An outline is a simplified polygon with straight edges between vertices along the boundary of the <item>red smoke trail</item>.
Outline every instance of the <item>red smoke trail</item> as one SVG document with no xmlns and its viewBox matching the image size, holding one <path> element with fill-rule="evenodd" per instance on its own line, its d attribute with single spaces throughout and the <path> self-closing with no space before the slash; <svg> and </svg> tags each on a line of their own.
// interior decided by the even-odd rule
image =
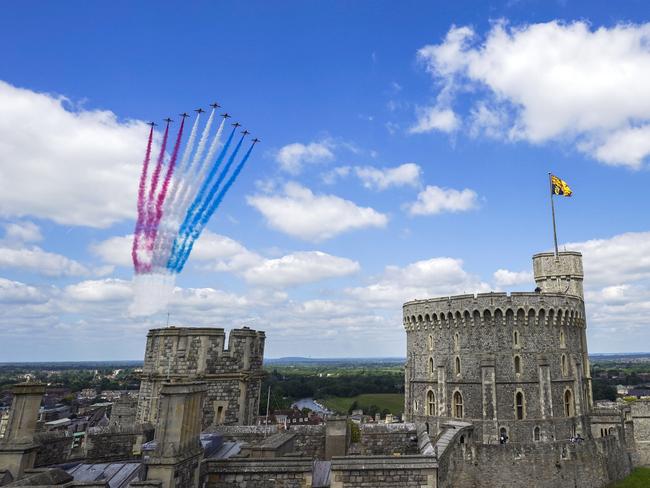
<svg viewBox="0 0 650 488">
<path fill-rule="evenodd" d="M 132 259 L 136 273 L 139 273 L 140 264 L 137 254 L 137 250 L 139 246 L 139 236 L 142 231 L 144 207 L 144 200 L 147 174 L 150 161 L 153 133 L 153 125 L 152 125 L 148 139 L 147 147 L 139 184 L 137 207 L 138 213 L 132 248 Z"/>
<path fill-rule="evenodd" d="M 185 117 L 183 117 L 179 129 L 171 158 L 169 162 L 161 190 L 157 197 L 155 211 L 155 215 L 152 221 L 147 232 L 146 247 L 147 251 L 152 251 L 153 249 L 159 226 L 163 213 L 163 207 L 166 197 L 170 181 L 174 171 L 177 159 L 182 137 L 184 127 Z M 145 265 L 145 271 L 151 271 L 151 263 Z"/>
</svg>

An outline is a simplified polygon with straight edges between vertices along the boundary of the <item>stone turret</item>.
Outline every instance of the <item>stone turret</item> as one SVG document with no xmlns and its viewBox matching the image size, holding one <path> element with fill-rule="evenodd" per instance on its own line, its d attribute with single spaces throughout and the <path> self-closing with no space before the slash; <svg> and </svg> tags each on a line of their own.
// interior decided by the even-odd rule
<svg viewBox="0 0 650 488">
<path fill-rule="evenodd" d="M 551 252 L 534 254 L 533 258 L 534 280 L 543 293 L 555 293 L 566 294 L 579 297 L 584 300 L 583 285 L 584 273 L 583 275 L 582 255 L 578 252 L 561 252 L 556 256 Z"/>
</svg>

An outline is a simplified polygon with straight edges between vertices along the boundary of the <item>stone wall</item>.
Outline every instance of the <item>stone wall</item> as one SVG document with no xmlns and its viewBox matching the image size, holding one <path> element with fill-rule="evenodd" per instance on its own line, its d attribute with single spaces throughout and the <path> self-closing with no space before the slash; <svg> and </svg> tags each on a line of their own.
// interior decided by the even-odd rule
<svg viewBox="0 0 650 488">
<path fill-rule="evenodd" d="M 294 444 L 295 451 L 300 453 L 301 456 L 314 459 L 324 459 L 325 453 L 325 424 L 315 425 L 292 426 L 288 431 L 295 433 Z"/>
<path fill-rule="evenodd" d="M 278 432 L 278 427 L 274 425 L 266 426 L 250 425 L 252 426 L 218 426 L 208 429 L 207 432 L 212 433 L 217 433 L 223 436 L 224 440 L 232 440 L 244 442 L 252 445 L 263 441 L 263 439 L 272 435 Z"/>
<path fill-rule="evenodd" d="M 72 447 L 73 437 L 65 433 L 41 433 L 36 435 L 35 441 L 40 445 L 36 454 L 35 467 L 47 466 L 55 464 L 62 464 L 69 460 Z"/>
<path fill-rule="evenodd" d="M 360 454 L 365 456 L 376 455 L 383 456 L 397 454 L 418 454 L 417 433 L 415 424 L 409 423 L 404 424 L 360 424 Z"/>
<path fill-rule="evenodd" d="M 421 456 L 401 456 L 379 457 L 372 456 L 336 457 L 332 459 L 330 488 L 411 488 L 436 487 L 437 465 L 435 458 L 430 456 Z"/>
<path fill-rule="evenodd" d="M 632 465 L 630 457 L 618 438 L 613 436 L 586 441 L 576 444 L 565 442 L 493 445 L 454 442 L 439 459 L 439 488 L 520 488 L 524 479 L 527 488 L 601 488 L 625 477 L 631 472 Z"/>
<path fill-rule="evenodd" d="M 310 488 L 312 484 L 312 461 L 300 458 L 286 457 L 285 458 L 260 460 L 246 459 L 217 460 L 209 459 L 202 464 L 202 478 L 206 488 Z"/>
<path fill-rule="evenodd" d="M 153 439 L 153 429 L 149 426 L 132 426 L 128 427 L 118 427 L 108 428 L 98 433 L 91 434 L 87 434 L 86 441 L 86 457 L 89 462 L 106 462 L 118 460 L 137 459 L 141 456 L 141 448 L 142 444 Z"/>
<path fill-rule="evenodd" d="M 635 465 L 646 466 L 650 466 L 650 400 L 638 400 L 631 403 L 631 415 L 633 422 L 633 433 L 635 448 L 635 452 L 634 459 Z"/>
<path fill-rule="evenodd" d="M 162 329 L 151 329 L 148 334 L 138 404 L 137 421 L 155 423 L 158 413 L 159 394 L 162 384 L 167 381 L 203 381 L 209 386 L 203 410 L 202 429 L 223 424 L 232 425 L 249 425 L 255 423 L 258 413 L 261 382 L 264 375 L 262 367 L 265 337 L 264 333 L 245 328 L 231 330 L 227 344 L 224 328 L 185 328 L 169 327 Z"/>
</svg>

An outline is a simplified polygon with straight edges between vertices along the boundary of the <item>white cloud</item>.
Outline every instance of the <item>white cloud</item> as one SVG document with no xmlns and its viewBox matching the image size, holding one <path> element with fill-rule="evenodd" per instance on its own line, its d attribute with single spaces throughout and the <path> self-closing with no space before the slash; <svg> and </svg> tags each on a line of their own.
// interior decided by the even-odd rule
<svg viewBox="0 0 650 488">
<path fill-rule="evenodd" d="M 528 283 L 534 283 L 533 273 L 529 271 L 523 271 L 515 272 L 504 269 L 498 269 L 493 275 L 493 277 L 495 284 L 498 288 Z"/>
<path fill-rule="evenodd" d="M 632 232 L 617 235 L 607 239 L 595 239 L 583 242 L 573 243 L 568 243 L 564 246 L 570 250 L 577 250 L 583 253 L 584 269 L 586 284 L 592 287 L 618 285 L 645 279 L 650 279 L 650 232 Z"/>
<path fill-rule="evenodd" d="M 34 242 L 41 241 L 43 237 L 38 226 L 31 222 L 14 222 L 4 224 L 5 230 L 5 240 L 11 242 Z"/>
<path fill-rule="evenodd" d="M 326 141 L 314 142 L 306 144 L 298 143 L 294 143 L 283 146 L 275 155 L 276 160 L 280 165 L 281 169 L 293 175 L 299 174 L 305 164 L 310 164 L 326 162 L 330 161 L 334 159 L 334 155 L 331 150 L 332 146 L 330 142 Z"/>
<path fill-rule="evenodd" d="M 418 114 L 418 118 L 416 124 L 408 129 L 410 133 L 424 133 L 436 130 L 447 133 L 454 132 L 460 126 L 460 121 L 454 111 L 448 108 L 442 108 L 438 106 L 432 106 L 428 107 L 421 107 L 417 110 Z"/>
<path fill-rule="evenodd" d="M 321 177 L 324 183 L 330 185 L 335 183 L 339 179 L 347 177 L 349 175 L 352 168 L 349 166 L 340 166 L 333 169 L 322 174 Z"/>
<path fill-rule="evenodd" d="M 64 98 L 17 88 L 0 80 L 0 214 L 6 217 L 31 215 L 52 220 L 59 224 L 107 227 L 115 222 L 133 217 L 138 177 L 146 142 L 147 126 L 141 121 L 120 122 L 112 112 L 96 110 L 66 110 Z"/>
<path fill-rule="evenodd" d="M 29 248 L 22 247 L 20 248 L 0 247 L 0 267 L 7 268 L 13 268 L 32 271 L 47 276 L 55 277 L 66 276 L 80 276 L 89 275 L 95 273 L 103 274 L 110 270 L 106 268 L 94 271 L 74 260 L 58 254 L 47 252 L 36 246 Z"/>
<path fill-rule="evenodd" d="M 130 281 L 110 278 L 102 280 L 90 280 L 71 285 L 65 288 L 65 294 L 70 298 L 76 301 L 85 302 L 108 302 L 129 300 L 132 296 L 132 285 Z"/>
<path fill-rule="evenodd" d="M 247 269 L 244 273 L 245 279 L 252 284 L 274 286 L 292 286 L 319 281 L 324 279 L 349 275 L 359 271 L 360 267 L 358 262 L 317 251 L 309 252 L 296 252 L 277 259 L 269 259 L 258 265 Z"/>
<path fill-rule="evenodd" d="M 0 278 L 0 303 L 7 304 L 9 303 L 14 304 L 42 303 L 48 300 L 44 294 L 36 288 L 23 283 Z"/>
<path fill-rule="evenodd" d="M 438 257 L 412 263 L 404 267 L 392 266 L 387 266 L 381 278 L 367 286 L 363 287 L 347 288 L 346 293 L 350 296 L 368 304 L 382 308 L 391 308 L 398 307 L 403 303 L 410 300 L 467 293 L 484 292 L 491 291 L 489 286 L 464 270 L 462 260 L 446 257 Z"/>
<path fill-rule="evenodd" d="M 452 27 L 442 43 L 423 47 L 417 53 L 441 89 L 442 98 L 450 103 L 462 92 L 478 93 L 479 98 L 473 111 L 474 130 L 485 124 L 490 135 L 503 134 L 512 140 L 523 140 L 538 144 L 556 139 L 574 142 L 577 148 L 605 163 L 638 168 L 650 153 L 647 134 L 650 123 L 650 94 L 646 81 L 650 76 L 650 24 L 622 24 L 609 28 L 592 29 L 586 22 L 563 23 L 551 22 L 510 27 L 503 22 L 494 25 L 481 41 L 470 27 Z M 424 130 L 435 123 L 427 124 L 426 112 L 415 127 Z M 488 106 L 492 106 L 491 113 L 485 112 Z"/>
<path fill-rule="evenodd" d="M 433 215 L 448 212 L 459 212 L 471 210 L 478 207 L 478 197 L 475 191 L 468 189 L 458 190 L 429 185 L 418 194 L 416 201 L 409 204 L 406 207 L 411 215 Z"/>
<path fill-rule="evenodd" d="M 369 227 L 384 227 L 388 221 L 387 216 L 369 207 L 360 207 L 352 202 L 333 195 L 316 195 L 309 189 L 295 182 L 290 182 L 285 185 L 283 194 L 275 195 L 263 195 L 249 196 L 246 201 L 264 215 L 271 227 L 295 237 L 310 241 L 319 241 L 331 238 L 344 232 Z"/>
<path fill-rule="evenodd" d="M 355 173 L 361 180 L 366 188 L 372 188 L 380 190 L 384 190 L 391 186 L 415 186 L 419 185 L 421 173 L 421 167 L 414 163 L 406 163 L 396 167 L 379 169 L 371 166 L 359 167 L 355 167 Z"/>
</svg>

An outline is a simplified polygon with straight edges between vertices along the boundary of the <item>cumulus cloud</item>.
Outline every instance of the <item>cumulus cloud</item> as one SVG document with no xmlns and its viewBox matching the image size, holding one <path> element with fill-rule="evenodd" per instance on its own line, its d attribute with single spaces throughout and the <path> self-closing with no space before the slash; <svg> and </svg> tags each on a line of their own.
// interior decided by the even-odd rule
<svg viewBox="0 0 650 488">
<path fill-rule="evenodd" d="M 307 144 L 299 143 L 294 143 L 283 146 L 275 155 L 276 160 L 279 164 L 281 169 L 293 175 L 299 174 L 302 170 L 305 164 L 310 164 L 327 162 L 334 159 L 334 155 L 332 151 L 332 144 L 327 141 L 321 141 L 319 142 L 312 142 Z"/>
<path fill-rule="evenodd" d="M 262 213 L 271 227 L 292 236 L 309 241 L 320 241 L 328 239 L 347 231 L 370 227 L 384 227 L 388 221 L 387 216 L 369 207 L 361 207 L 350 201 L 334 195 L 316 195 L 309 189 L 295 182 L 285 184 L 283 194 L 267 195 L 257 195 L 247 197 L 248 203 Z"/>
<path fill-rule="evenodd" d="M 460 121 L 454 111 L 448 108 L 441 108 L 437 106 L 431 106 L 427 107 L 421 107 L 417 110 L 418 114 L 417 123 L 408 129 L 410 133 L 423 133 L 430 132 L 435 130 L 447 133 L 453 132 L 460 126 Z"/>
<path fill-rule="evenodd" d="M 47 301 L 47 296 L 35 287 L 27 285 L 23 283 L 2 278 L 0 278 L 0 303 L 7 304 L 18 304 L 22 305 L 27 304 L 42 303 Z"/>
<path fill-rule="evenodd" d="M 470 189 L 459 190 L 429 185 L 418 194 L 416 201 L 406 205 L 408 212 L 412 215 L 433 215 L 448 212 L 460 212 L 472 210 L 478 208 L 478 196 L 476 192 Z"/>
<path fill-rule="evenodd" d="M 496 23 L 482 39 L 469 26 L 452 27 L 442 43 L 422 47 L 417 53 L 441 91 L 442 98 L 452 103 L 466 91 L 479 96 L 469 114 L 473 131 L 485 130 L 488 135 L 539 143 L 562 139 L 574 143 L 578 149 L 607 164 L 638 168 L 649 154 L 648 132 L 650 125 L 650 92 L 645 81 L 650 77 L 650 24 L 625 24 L 594 29 L 585 22 L 564 23 L 553 21 L 545 23 L 509 27 L 505 22 Z M 428 128 L 453 127 L 455 119 L 449 114 L 442 118 L 434 106 L 431 119 L 426 111 L 420 114 L 414 129 L 424 131 Z"/>
<path fill-rule="evenodd" d="M 498 269 L 493 275 L 494 283 L 498 288 L 534 282 L 533 273 L 529 271 L 522 271 L 516 272 L 504 269 Z"/>
<path fill-rule="evenodd" d="M 318 281 L 328 278 L 346 276 L 359 271 L 360 267 L 358 262 L 345 258 L 334 256 L 318 251 L 296 252 L 277 259 L 269 259 L 256 266 L 247 269 L 244 273 L 245 279 L 252 284 L 274 286 L 291 286 Z"/>
<path fill-rule="evenodd" d="M 93 274 L 104 274 L 111 271 L 107 268 L 96 270 L 92 270 L 78 262 L 61 255 L 45 251 L 39 247 L 34 246 L 29 248 L 24 247 L 18 248 L 0 247 L 0 267 L 5 268 L 13 268 L 31 271 L 40 274 L 51 277 L 72 276 L 81 276 Z"/>
<path fill-rule="evenodd" d="M 67 109 L 67 100 L 63 97 L 22 89 L 0 81 L 0 216 L 9 217 L 29 215 L 52 220 L 58 224 L 107 227 L 116 222 L 133 217 L 138 175 L 146 141 L 147 127 L 143 121 L 119 121 L 116 115 L 109 111 L 74 109 Z"/>
<path fill-rule="evenodd" d="M 24 222 L 13 222 L 4 224 L 5 230 L 5 240 L 11 242 L 34 242 L 41 241 L 43 237 L 38 226 L 31 222 L 26 221 Z"/>
<path fill-rule="evenodd" d="M 123 301 L 132 298 L 132 285 L 130 281 L 110 278 L 102 280 L 90 280 L 71 285 L 65 288 L 65 294 L 70 298 L 76 301 L 85 302 L 100 302 Z"/>
<path fill-rule="evenodd" d="M 398 307 L 406 301 L 439 296 L 490 291 L 489 285 L 483 282 L 477 277 L 464 270 L 462 260 L 446 257 L 438 257 L 415 262 L 404 267 L 392 266 L 387 266 L 382 276 L 378 280 L 366 286 L 349 288 L 345 291 L 351 297 L 380 308 L 389 308 Z"/>
<path fill-rule="evenodd" d="M 421 167 L 414 163 L 406 163 L 396 167 L 388 168 L 378 168 L 370 166 L 359 167 L 355 167 L 355 172 L 357 176 L 363 183 L 364 187 L 380 190 L 384 190 L 392 186 L 415 186 L 419 185 L 421 173 Z"/>
</svg>

